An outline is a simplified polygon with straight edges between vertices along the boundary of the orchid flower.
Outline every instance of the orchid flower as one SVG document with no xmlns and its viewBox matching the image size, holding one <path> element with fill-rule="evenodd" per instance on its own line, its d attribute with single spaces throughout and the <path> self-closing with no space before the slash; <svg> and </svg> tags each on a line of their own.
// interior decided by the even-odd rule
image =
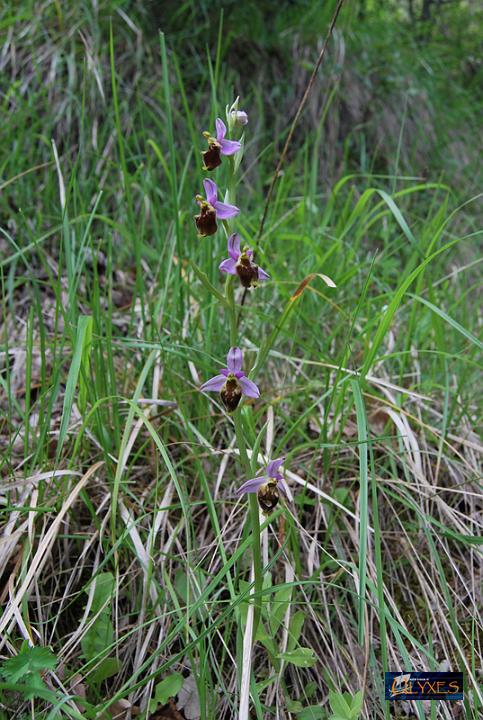
<svg viewBox="0 0 483 720">
<path fill-rule="evenodd" d="M 253 255 L 253 251 L 246 247 L 241 252 L 241 240 L 239 234 L 231 234 L 228 239 L 228 250 L 229 258 L 225 259 L 219 266 L 220 271 L 233 275 L 238 275 L 242 285 L 246 288 L 255 287 L 259 281 L 263 281 L 269 279 L 269 275 L 252 261 Z"/>
<path fill-rule="evenodd" d="M 217 219 L 222 220 L 228 219 L 237 215 L 241 211 L 235 206 L 217 200 L 218 190 L 216 183 L 209 179 L 204 179 L 203 184 L 206 196 L 206 200 L 200 195 L 196 195 L 196 200 L 200 208 L 200 214 L 195 216 L 195 221 L 199 235 L 203 237 L 215 234 L 217 230 Z"/>
<path fill-rule="evenodd" d="M 204 169 L 209 171 L 214 169 L 221 164 L 221 155 L 229 156 L 234 154 L 241 149 L 241 142 L 225 139 L 227 128 L 222 120 L 219 117 L 216 121 L 216 138 L 211 136 L 208 132 L 203 133 L 208 143 L 208 149 L 202 153 L 204 164 Z"/>
<path fill-rule="evenodd" d="M 288 497 L 288 490 L 282 475 L 279 471 L 280 466 L 284 463 L 285 458 L 279 458 L 268 463 L 262 475 L 246 481 L 237 489 L 236 494 L 239 496 L 245 493 L 257 493 L 258 502 L 264 513 L 268 513 L 275 508 L 279 500 L 280 492 Z"/>
<path fill-rule="evenodd" d="M 232 347 L 229 351 L 227 357 L 227 367 L 221 370 L 220 374 L 215 376 L 203 384 L 199 389 L 204 392 L 220 392 L 221 398 L 224 404 L 229 412 L 234 412 L 239 404 L 242 395 L 251 398 L 259 398 L 260 392 L 255 383 L 248 379 L 241 369 L 243 358 L 241 349 L 237 347 Z"/>
</svg>

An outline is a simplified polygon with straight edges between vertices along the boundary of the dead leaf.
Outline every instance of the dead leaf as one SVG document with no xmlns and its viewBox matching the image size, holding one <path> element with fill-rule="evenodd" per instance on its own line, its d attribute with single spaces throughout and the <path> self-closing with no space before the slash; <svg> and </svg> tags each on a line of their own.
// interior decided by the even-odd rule
<svg viewBox="0 0 483 720">
<path fill-rule="evenodd" d="M 190 675 L 185 680 L 183 686 L 178 695 L 178 701 L 177 705 L 180 710 L 183 710 L 186 720 L 199 720 L 201 715 L 200 711 L 198 693 L 196 683 L 192 675 Z"/>
<path fill-rule="evenodd" d="M 121 698 L 113 703 L 108 709 L 109 714 L 112 716 L 113 720 L 127 720 L 128 717 L 134 717 L 140 715 L 140 708 L 137 706 L 133 706 L 128 700 Z"/>
<path fill-rule="evenodd" d="M 378 408 L 370 413 L 368 417 L 369 425 L 371 429 L 374 433 L 379 435 L 383 434 L 386 425 L 388 421 L 388 416 L 383 408 Z"/>
<path fill-rule="evenodd" d="M 160 709 L 149 715 L 148 720 L 186 720 L 186 716 L 177 709 L 176 704 L 173 699 L 170 699 L 169 702 Z"/>
<path fill-rule="evenodd" d="M 332 288 L 336 288 L 336 285 L 331 278 L 323 274 L 319 273 L 311 273 L 303 279 L 297 288 L 295 292 L 291 297 L 292 301 L 296 300 L 304 291 L 307 286 L 317 277 L 318 277 L 324 281 L 326 285 Z"/>
</svg>

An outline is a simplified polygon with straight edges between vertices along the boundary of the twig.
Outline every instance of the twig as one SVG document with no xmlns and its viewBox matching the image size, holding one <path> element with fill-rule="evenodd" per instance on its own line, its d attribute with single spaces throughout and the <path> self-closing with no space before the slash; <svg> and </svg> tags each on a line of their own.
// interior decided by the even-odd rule
<svg viewBox="0 0 483 720">
<path fill-rule="evenodd" d="M 300 102 L 293 120 L 284 146 L 274 173 L 267 195 L 263 213 L 257 237 L 257 242 L 262 235 L 269 207 L 272 197 L 274 188 L 287 154 L 295 129 L 303 110 L 315 80 L 317 73 L 324 58 L 328 44 L 344 1 L 345 0 L 338 0 L 338 2 L 331 20 L 325 40 L 302 98 Z"/>
<path fill-rule="evenodd" d="M 329 41 L 331 37 L 339 14 L 345 0 L 338 0 L 338 2 L 331 20 L 324 43 L 318 57 L 303 96 L 299 104 L 293 120 L 284 146 L 271 181 L 267 195 L 261 220 L 257 236 L 257 245 L 262 235 L 266 219 L 274 188 L 287 154 L 295 129 L 303 110 L 315 80 L 318 71 L 324 58 Z M 239 323 L 241 316 L 241 308 L 244 306 L 248 290 L 245 288 L 240 304 L 240 310 L 237 323 Z"/>
</svg>

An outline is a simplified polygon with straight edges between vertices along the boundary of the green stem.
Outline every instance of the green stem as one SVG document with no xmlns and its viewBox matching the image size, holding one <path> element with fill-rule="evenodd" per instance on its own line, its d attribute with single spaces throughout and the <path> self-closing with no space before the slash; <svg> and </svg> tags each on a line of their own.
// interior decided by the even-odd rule
<svg viewBox="0 0 483 720">
<path fill-rule="evenodd" d="M 229 175 L 227 185 L 229 201 L 230 204 L 235 204 L 236 198 L 236 178 L 234 158 L 229 156 Z"/>
<path fill-rule="evenodd" d="M 229 307 L 230 336 L 230 346 L 234 348 L 237 344 L 237 321 L 235 303 L 234 298 L 233 277 L 232 275 L 228 275 L 226 280 L 225 291 L 226 300 Z"/>
<path fill-rule="evenodd" d="M 253 648 L 261 614 L 261 608 L 263 584 L 263 573 L 261 553 L 259 508 L 256 494 L 249 493 L 249 512 L 247 520 L 250 524 L 252 533 L 252 549 L 255 585 L 254 590 L 254 605 L 253 626 L 251 642 Z M 229 310 L 230 334 L 230 347 L 236 347 L 238 339 L 238 325 L 234 294 L 233 276 L 228 275 L 225 287 L 225 295 Z M 237 441 L 241 459 L 247 479 L 251 477 L 251 464 L 247 453 L 240 406 L 233 416 Z M 236 178 L 234 158 L 230 157 L 228 184 L 228 202 L 232 204 L 236 203 Z M 231 228 L 227 223 L 227 235 Z"/>
<path fill-rule="evenodd" d="M 249 514 L 248 518 L 251 526 L 252 534 L 252 549 L 255 585 L 253 626 L 252 639 L 252 647 L 254 644 L 255 638 L 261 615 L 261 606 L 262 598 L 261 593 L 263 589 L 263 572 L 261 554 L 259 510 L 257 496 L 253 493 L 249 493 Z M 242 411 L 238 410 L 233 415 L 238 446 L 241 460 L 248 478 L 251 474 L 251 466 L 246 449 L 242 420 L 240 413 Z"/>
</svg>

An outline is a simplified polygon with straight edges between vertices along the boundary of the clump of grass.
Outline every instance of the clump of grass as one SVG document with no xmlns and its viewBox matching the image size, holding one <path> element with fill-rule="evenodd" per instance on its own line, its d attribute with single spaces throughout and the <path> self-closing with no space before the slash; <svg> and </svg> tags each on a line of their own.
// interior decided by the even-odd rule
<svg viewBox="0 0 483 720">
<path fill-rule="evenodd" d="M 37 673 L 47 690 L 33 699 L 0 684 L 3 717 L 149 716 L 150 702 L 184 679 L 175 703 L 180 713 L 206 719 L 235 717 L 242 667 L 240 626 L 246 616 L 251 588 L 247 555 L 251 544 L 240 505 L 232 501 L 238 481 L 234 449 L 226 422 L 197 389 L 226 351 L 226 329 L 212 299 L 187 262 L 194 261 L 218 285 L 218 257 L 193 231 L 193 188 L 201 187 L 201 131 L 212 126 L 215 112 L 240 88 L 254 120 L 246 155 L 247 210 L 239 230 L 246 239 L 257 234 L 264 195 L 287 131 L 289 111 L 308 77 L 304 59 L 314 60 L 316 37 L 303 27 L 316 15 L 311 3 L 296 33 L 290 7 L 279 14 L 294 47 L 265 48 L 265 39 L 253 32 L 258 53 L 272 61 L 251 84 L 229 53 L 244 37 L 227 16 L 213 19 L 208 54 L 182 12 L 160 55 L 158 35 L 124 4 L 110 18 L 108 4 L 44 5 L 23 2 L 20 15 L 5 8 L 2 23 L 3 104 L 9 118 L 0 131 L 6 154 L 0 176 L 0 456 L 2 539 L 0 546 L 2 665 L 21 652 L 23 640 L 52 650 L 57 661 Z M 259 244 L 260 264 L 275 278 L 260 305 L 248 300 L 241 318 L 245 354 L 253 359 L 264 339 L 277 336 L 260 378 L 269 407 L 254 410 L 248 441 L 275 457 L 286 449 L 293 498 L 263 534 L 263 633 L 257 644 L 250 689 L 256 718 L 329 712 L 328 693 L 363 691 L 363 713 L 387 718 L 381 690 L 384 669 L 462 669 L 467 677 L 466 715 L 478 717 L 477 672 L 481 664 L 478 543 L 480 493 L 477 387 L 479 344 L 476 319 L 478 202 L 473 196 L 472 87 L 456 83 L 461 46 L 449 45 L 452 65 L 451 116 L 443 115 L 443 69 L 433 43 L 417 46 L 422 71 L 409 67 L 408 48 L 386 55 L 393 79 L 406 71 L 426 94 L 432 120 L 429 147 L 445 147 L 440 138 L 453 133 L 469 163 L 423 147 L 413 95 L 370 72 L 377 17 L 357 28 L 346 8 L 324 77 L 320 79 L 276 190 Z M 322 272 L 337 281 L 335 294 L 314 278 L 281 328 L 275 327 L 304 276 Z M 370 85 L 356 112 L 374 112 L 359 130 L 345 109 L 369 77 Z M 449 718 L 449 709 L 440 705 L 431 714 Z"/>
</svg>

